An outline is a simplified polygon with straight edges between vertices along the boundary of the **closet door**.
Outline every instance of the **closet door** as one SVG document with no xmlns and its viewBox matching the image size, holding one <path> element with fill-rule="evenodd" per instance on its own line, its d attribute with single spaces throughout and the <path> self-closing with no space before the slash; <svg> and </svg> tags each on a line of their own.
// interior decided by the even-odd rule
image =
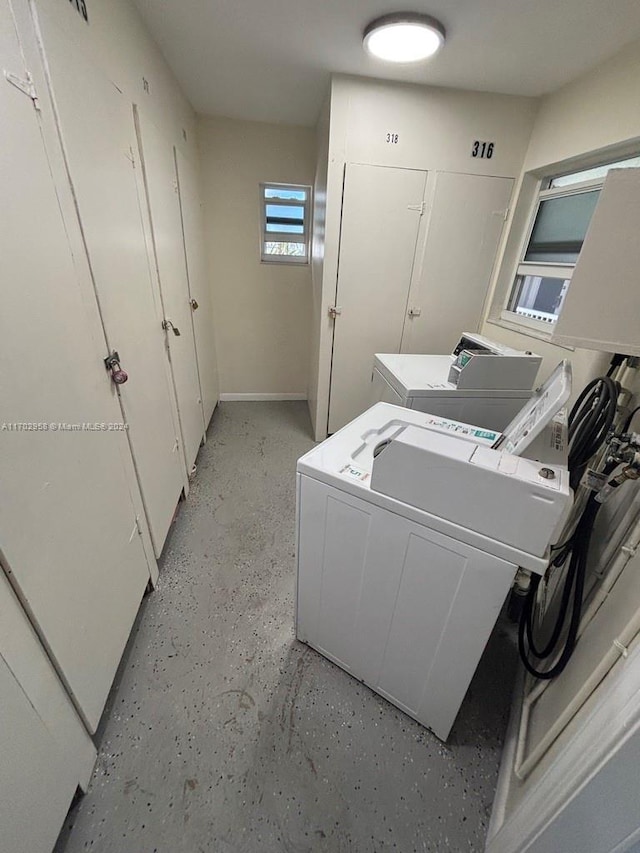
<svg viewBox="0 0 640 853">
<path fill-rule="evenodd" d="M 335 318 L 328 431 L 333 433 L 368 407 L 374 354 L 378 352 L 399 352 L 401 341 L 427 173 L 423 171 L 355 164 L 347 164 L 343 203 L 336 305 L 339 312 Z"/>
<path fill-rule="evenodd" d="M 186 482 L 186 470 L 182 451 L 168 363 L 161 306 L 154 286 L 141 215 L 141 205 L 146 201 L 138 196 L 136 143 L 130 103 L 72 39 L 50 19 L 50 10 L 39 7 L 38 20 L 71 181 L 73 186 L 109 348 L 117 351 L 130 379 L 118 388 L 129 429 L 130 439 L 156 555 L 160 555 L 181 492 Z"/>
<path fill-rule="evenodd" d="M 95 747 L 57 677 L 24 612 L 0 569 L 0 755 L 0 825 L 2 833 L 2 850 L 14 853 L 50 853 L 78 786 L 86 790 L 96 757 Z"/>
<path fill-rule="evenodd" d="M 182 153 L 178 148 L 174 149 L 181 208 L 184 243 L 187 265 L 190 298 L 192 301 L 192 317 L 197 355 L 198 368 L 205 423 L 207 427 L 219 398 L 219 391 L 213 323 L 213 311 L 210 287 L 206 267 L 203 214 L 199 190 L 199 178 L 196 168 Z"/>
<path fill-rule="evenodd" d="M 449 173 L 439 173 L 436 178 L 435 192 L 430 207 L 427 235 L 422 259 L 411 292 L 402 343 L 402 352 L 444 354 L 451 352 L 462 331 L 478 330 L 513 186 L 513 179 Z"/>
<path fill-rule="evenodd" d="M 45 97 L 41 97 L 39 113 L 28 95 L 3 78 L 0 83 L 0 185 L 3 204 L 0 247 L 3 269 L 0 339 L 3 348 L 0 363 L 0 545 L 2 560 L 12 584 L 90 731 L 96 728 L 150 574 L 125 473 L 129 448 L 125 430 L 108 428 L 122 421 L 122 412 L 103 363 L 105 345 L 94 300 L 80 289 L 40 129 L 53 121 Z M 0 52 L 5 70 L 21 81 L 28 77 L 8 7 L 3 0 L 0 4 Z M 7 615 L 3 609 L 0 621 L 5 626 Z"/>
<path fill-rule="evenodd" d="M 144 176 L 164 318 L 172 323 L 166 330 L 172 375 L 178 404 L 179 419 L 187 467 L 191 468 L 195 461 L 205 430 L 204 417 L 199 382 L 183 235 L 181 214 L 173 146 L 164 139 L 143 112 L 136 108 L 135 112 L 139 150 Z"/>
</svg>

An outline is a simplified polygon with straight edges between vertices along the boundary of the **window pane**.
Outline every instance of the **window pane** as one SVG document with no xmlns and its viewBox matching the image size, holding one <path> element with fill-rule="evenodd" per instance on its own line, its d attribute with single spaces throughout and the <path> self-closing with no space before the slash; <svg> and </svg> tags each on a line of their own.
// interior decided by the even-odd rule
<svg viewBox="0 0 640 853">
<path fill-rule="evenodd" d="M 268 218 L 266 228 L 267 233 L 287 233 L 303 235 L 304 231 L 303 225 L 291 225 L 278 222 L 274 222 Z"/>
<path fill-rule="evenodd" d="M 555 277 L 546 277 L 527 275 L 517 275 L 507 309 L 523 316 L 551 323 L 555 323 L 561 311 L 569 284 L 569 280 Z"/>
<path fill-rule="evenodd" d="M 524 260 L 528 262 L 563 263 L 575 264 L 577 260 L 590 221 L 601 190 L 597 189 L 592 191 L 543 200 L 539 206 L 531 237 L 527 248 Z"/>
<path fill-rule="evenodd" d="M 266 204 L 266 232 L 294 233 L 302 235 L 304 232 L 304 208 L 296 206 L 276 205 Z"/>
<path fill-rule="evenodd" d="M 307 196 L 307 191 L 304 189 L 295 189 L 280 187 L 272 187 L 264 187 L 264 194 L 267 199 L 271 198 L 288 199 L 299 201 L 305 201 Z"/>
<path fill-rule="evenodd" d="M 562 187 L 585 181 L 594 180 L 605 177 L 609 170 L 615 168 L 629 168 L 640 167 L 640 156 L 619 161 L 615 163 L 608 164 L 554 178 L 550 182 L 550 188 Z"/>
<path fill-rule="evenodd" d="M 306 245 L 302 243 L 283 242 L 280 241 L 276 242 L 264 242 L 264 255 L 299 257 L 306 258 Z"/>
</svg>

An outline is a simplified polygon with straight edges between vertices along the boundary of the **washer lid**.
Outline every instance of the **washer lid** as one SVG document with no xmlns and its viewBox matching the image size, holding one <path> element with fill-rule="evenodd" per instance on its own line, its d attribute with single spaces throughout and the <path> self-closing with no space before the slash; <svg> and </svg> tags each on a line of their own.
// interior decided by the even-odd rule
<svg viewBox="0 0 640 853">
<path fill-rule="evenodd" d="M 449 381 L 449 373 L 455 358 L 449 355 L 407 354 L 387 354 L 379 353 L 374 355 L 374 367 L 402 398 L 432 398 L 441 399 L 464 398 L 529 399 L 532 391 L 523 389 L 461 389 Z"/>
<path fill-rule="evenodd" d="M 406 354 L 387 354 L 377 353 L 374 358 L 374 366 L 397 392 L 403 397 L 434 394 L 438 396 L 456 391 L 455 386 L 447 380 L 453 359 L 450 355 Z"/>
<path fill-rule="evenodd" d="M 521 455 L 525 450 L 553 419 L 566 403 L 571 393 L 572 377 L 571 366 L 569 360 L 562 360 L 544 384 L 538 388 L 516 416 L 505 429 L 502 435 L 494 445 L 495 449 L 500 449 L 515 455 Z"/>
</svg>

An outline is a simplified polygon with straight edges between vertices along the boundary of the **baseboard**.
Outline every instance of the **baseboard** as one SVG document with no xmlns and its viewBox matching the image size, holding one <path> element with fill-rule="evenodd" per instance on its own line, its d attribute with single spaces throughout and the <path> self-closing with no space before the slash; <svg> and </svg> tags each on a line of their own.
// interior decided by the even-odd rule
<svg viewBox="0 0 640 853">
<path fill-rule="evenodd" d="M 219 397 L 220 402 L 243 401 L 302 401 L 307 400 L 307 396 L 306 392 L 291 392 L 265 393 L 253 392 L 251 393 L 220 393 Z"/>
</svg>

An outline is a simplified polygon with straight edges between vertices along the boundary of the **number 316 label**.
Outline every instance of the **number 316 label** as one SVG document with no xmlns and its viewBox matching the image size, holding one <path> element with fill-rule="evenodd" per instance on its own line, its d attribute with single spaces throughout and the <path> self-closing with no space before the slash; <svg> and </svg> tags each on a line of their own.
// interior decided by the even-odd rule
<svg viewBox="0 0 640 853">
<path fill-rule="evenodd" d="M 476 158 L 480 158 L 491 159 L 493 155 L 495 143 L 492 141 L 486 141 L 474 140 L 472 147 L 471 157 Z"/>
</svg>

